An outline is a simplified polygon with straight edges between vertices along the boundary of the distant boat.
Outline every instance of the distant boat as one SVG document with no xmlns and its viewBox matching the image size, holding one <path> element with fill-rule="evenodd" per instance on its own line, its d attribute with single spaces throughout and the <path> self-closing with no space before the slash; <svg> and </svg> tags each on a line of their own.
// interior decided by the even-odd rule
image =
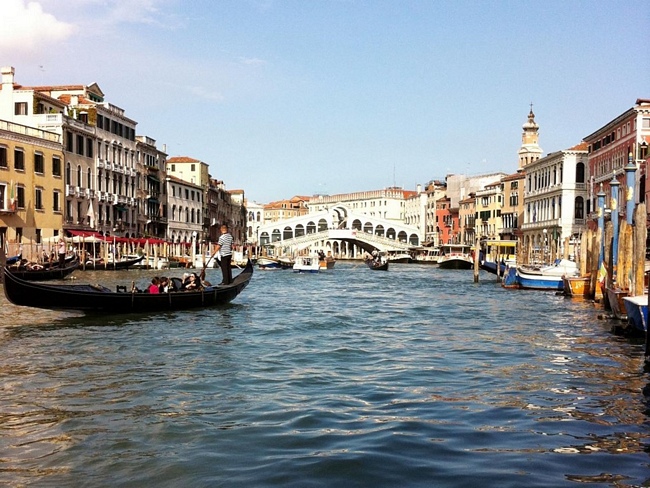
<svg viewBox="0 0 650 488">
<path fill-rule="evenodd" d="M 440 254 L 440 248 L 436 247 L 420 247 L 412 249 L 413 257 L 413 262 L 420 264 L 432 264 L 436 265 L 439 264 Z"/>
<path fill-rule="evenodd" d="M 388 260 L 384 261 L 380 261 L 371 259 L 367 259 L 365 262 L 368 267 L 372 270 L 378 270 L 387 271 L 389 266 L 389 262 Z"/>
<path fill-rule="evenodd" d="M 471 251 L 471 246 L 459 244 L 448 244 L 441 247 L 441 256 L 438 263 L 441 269 L 473 269 L 474 261 L 470 253 Z"/>
<path fill-rule="evenodd" d="M 292 259 L 288 258 L 281 259 L 266 256 L 262 257 L 258 257 L 256 263 L 259 268 L 263 270 L 272 270 L 287 269 L 292 268 L 294 263 Z"/>
<path fill-rule="evenodd" d="M 320 272 L 320 266 L 318 258 L 315 256 L 300 256 L 296 258 L 292 268 L 294 272 L 301 273 L 316 273 Z"/>
<path fill-rule="evenodd" d="M 413 262 L 412 256 L 409 253 L 400 251 L 387 251 L 387 258 L 389 262 L 396 263 L 409 263 Z"/>
<path fill-rule="evenodd" d="M 137 264 L 143 260 L 145 256 L 135 257 L 136 258 L 115 260 L 116 261 L 108 260 L 106 261 L 102 259 L 89 259 L 79 267 L 82 270 L 90 270 L 94 271 L 103 270 L 124 270 Z"/>
<path fill-rule="evenodd" d="M 331 256 L 331 251 L 328 251 L 328 255 L 327 256 L 319 255 L 319 265 L 321 269 L 321 270 L 330 269 L 334 268 L 336 261 L 332 255 Z"/>
</svg>

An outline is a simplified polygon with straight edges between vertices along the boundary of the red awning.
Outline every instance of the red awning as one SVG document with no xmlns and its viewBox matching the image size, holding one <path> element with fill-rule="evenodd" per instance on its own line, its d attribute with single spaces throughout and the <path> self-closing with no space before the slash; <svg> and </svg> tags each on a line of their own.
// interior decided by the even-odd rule
<svg viewBox="0 0 650 488">
<path fill-rule="evenodd" d="M 94 237 L 98 239 L 105 240 L 106 240 L 105 236 L 104 236 L 98 232 L 94 231 L 71 230 L 70 230 L 66 231 L 73 237 L 78 236 L 86 238 L 87 237 Z"/>
</svg>

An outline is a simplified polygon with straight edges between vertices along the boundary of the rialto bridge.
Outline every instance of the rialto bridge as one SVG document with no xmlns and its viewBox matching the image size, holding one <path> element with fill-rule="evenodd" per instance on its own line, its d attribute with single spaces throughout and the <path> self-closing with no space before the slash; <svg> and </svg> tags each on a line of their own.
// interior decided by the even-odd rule
<svg viewBox="0 0 650 488">
<path fill-rule="evenodd" d="M 291 255 L 304 251 L 312 252 L 317 250 L 330 251 L 335 257 L 348 258 L 358 258 L 366 252 L 370 253 L 374 250 L 385 251 L 397 251 L 419 246 L 420 242 L 419 228 L 355 212 L 345 205 L 339 204 L 326 210 L 260 226 L 258 233 L 258 243 L 262 248 L 274 247 L 278 253 Z"/>
</svg>

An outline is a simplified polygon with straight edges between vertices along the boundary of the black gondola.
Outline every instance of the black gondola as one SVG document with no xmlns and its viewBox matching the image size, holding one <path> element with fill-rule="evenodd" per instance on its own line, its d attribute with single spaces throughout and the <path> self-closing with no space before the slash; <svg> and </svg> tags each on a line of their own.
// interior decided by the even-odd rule
<svg viewBox="0 0 650 488">
<path fill-rule="evenodd" d="M 131 259 L 114 261 L 94 260 L 87 260 L 84 264 L 80 266 L 80 269 L 87 270 L 95 271 L 108 270 L 112 271 L 115 270 L 123 270 L 135 265 L 142 261 L 145 257 L 144 255 L 136 258 Z"/>
<path fill-rule="evenodd" d="M 28 282 L 17 277 L 5 267 L 4 287 L 5 295 L 10 302 L 16 305 L 59 310 L 74 310 L 95 313 L 101 312 L 115 314 L 137 312 L 153 312 L 208 307 L 225 304 L 233 300 L 248 284 L 253 274 L 253 264 L 248 260 L 246 267 L 234 279 L 231 285 L 209 286 L 197 291 L 182 291 L 157 294 L 138 292 L 129 288 L 118 286 L 116 292 L 100 285 L 82 284 L 71 284 L 59 285 Z"/>
<path fill-rule="evenodd" d="M 58 262 L 54 264 L 24 266 L 25 265 L 13 265 L 7 268 L 12 275 L 24 281 L 43 281 L 59 279 L 63 279 L 74 271 L 79 267 L 79 260 L 75 257 L 70 261 L 65 263 L 63 267 L 59 266 Z"/>
<path fill-rule="evenodd" d="M 388 269 L 389 261 L 380 262 L 371 259 L 367 259 L 366 263 L 369 268 L 373 270 L 380 270 L 387 271 Z"/>
</svg>

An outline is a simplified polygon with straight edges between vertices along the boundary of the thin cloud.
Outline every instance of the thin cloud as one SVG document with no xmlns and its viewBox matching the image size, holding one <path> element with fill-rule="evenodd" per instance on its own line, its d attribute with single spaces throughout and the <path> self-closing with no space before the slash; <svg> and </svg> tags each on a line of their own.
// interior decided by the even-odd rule
<svg viewBox="0 0 650 488">
<path fill-rule="evenodd" d="M 57 19 L 54 15 L 44 12 L 40 2 L 26 2 L 22 0 L 5 0 L 2 8 L 3 26 L 0 30 L 0 50 L 16 50 L 17 52 L 34 51 L 53 42 L 66 41 L 75 31 L 75 26 Z"/>
</svg>

